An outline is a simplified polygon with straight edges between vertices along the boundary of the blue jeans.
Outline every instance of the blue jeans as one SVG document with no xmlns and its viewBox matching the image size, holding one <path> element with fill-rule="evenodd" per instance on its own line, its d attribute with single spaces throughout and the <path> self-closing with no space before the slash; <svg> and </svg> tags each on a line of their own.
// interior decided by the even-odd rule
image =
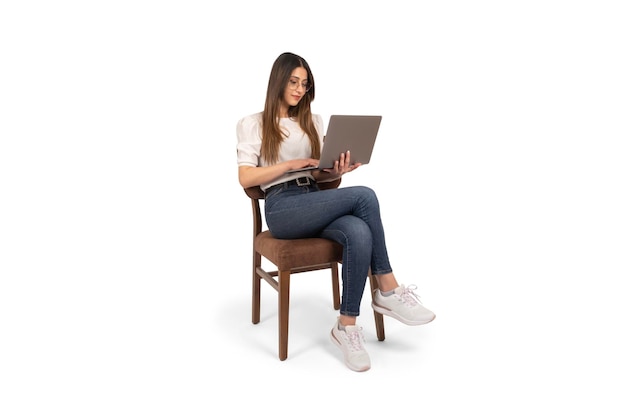
<svg viewBox="0 0 626 417">
<path fill-rule="evenodd" d="M 298 186 L 294 181 L 290 181 L 267 189 L 265 200 L 265 217 L 268 228 L 274 237 L 285 239 L 316 237 L 326 238 L 340 243 L 343 247 L 342 272 L 342 295 L 340 314 L 348 316 L 358 316 L 369 269 L 375 275 L 392 272 L 387 252 L 384 233 L 377 196 L 373 190 L 367 187 L 359 186 L 322 190 L 311 180 L 311 185 Z"/>
</svg>

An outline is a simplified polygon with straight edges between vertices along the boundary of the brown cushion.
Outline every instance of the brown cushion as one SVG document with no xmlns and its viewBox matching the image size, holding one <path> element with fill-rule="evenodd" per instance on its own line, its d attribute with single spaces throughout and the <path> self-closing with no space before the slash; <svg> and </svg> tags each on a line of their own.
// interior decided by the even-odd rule
<svg viewBox="0 0 626 417">
<path fill-rule="evenodd" d="M 304 266 L 323 264 L 331 262 L 342 262 L 342 246 L 338 243 L 330 240 L 319 238 L 293 239 L 275 239 L 268 230 L 257 235 L 254 241 L 255 250 L 270 261 L 280 270 L 284 270 L 296 268 Z"/>
</svg>

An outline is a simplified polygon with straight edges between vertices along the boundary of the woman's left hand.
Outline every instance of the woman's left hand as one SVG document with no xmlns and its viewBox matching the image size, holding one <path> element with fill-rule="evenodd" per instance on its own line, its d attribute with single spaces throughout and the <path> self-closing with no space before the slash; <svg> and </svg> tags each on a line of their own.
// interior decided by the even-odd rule
<svg viewBox="0 0 626 417">
<path fill-rule="evenodd" d="M 323 171 L 335 176 L 340 176 L 346 173 L 354 170 L 361 166 L 362 163 L 350 164 L 350 150 L 345 153 L 341 153 L 339 161 L 335 161 L 334 167 L 331 169 L 324 169 Z"/>
</svg>

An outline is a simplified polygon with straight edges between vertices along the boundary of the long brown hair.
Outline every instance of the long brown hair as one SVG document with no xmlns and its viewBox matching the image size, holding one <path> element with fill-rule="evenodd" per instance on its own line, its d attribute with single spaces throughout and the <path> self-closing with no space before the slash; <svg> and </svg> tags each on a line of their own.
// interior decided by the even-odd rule
<svg viewBox="0 0 626 417">
<path fill-rule="evenodd" d="M 288 107 L 288 117 L 295 119 L 310 141 L 312 158 L 319 159 L 320 155 L 320 139 L 313 122 L 310 106 L 315 96 L 315 85 L 312 72 L 306 60 L 295 54 L 286 51 L 280 55 L 273 64 L 269 79 L 264 110 L 262 116 L 262 134 L 261 157 L 270 163 L 275 163 L 278 159 L 280 146 L 288 133 L 280 130 L 280 109 L 286 88 L 294 68 L 303 67 L 307 72 L 308 83 L 312 86 L 304 95 L 296 106 Z"/>
</svg>

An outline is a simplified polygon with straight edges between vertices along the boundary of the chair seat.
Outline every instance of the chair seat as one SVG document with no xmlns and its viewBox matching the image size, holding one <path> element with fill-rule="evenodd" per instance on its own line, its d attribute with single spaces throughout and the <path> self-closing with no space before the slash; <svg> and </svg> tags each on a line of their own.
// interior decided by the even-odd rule
<svg viewBox="0 0 626 417">
<path fill-rule="evenodd" d="M 338 262 L 342 262 L 342 247 L 339 243 L 320 238 L 286 239 L 275 239 L 268 230 L 262 232 L 255 237 L 254 246 L 256 251 L 273 263 L 280 270 L 289 270 L 306 266 L 327 264 L 329 261 Z"/>
</svg>

